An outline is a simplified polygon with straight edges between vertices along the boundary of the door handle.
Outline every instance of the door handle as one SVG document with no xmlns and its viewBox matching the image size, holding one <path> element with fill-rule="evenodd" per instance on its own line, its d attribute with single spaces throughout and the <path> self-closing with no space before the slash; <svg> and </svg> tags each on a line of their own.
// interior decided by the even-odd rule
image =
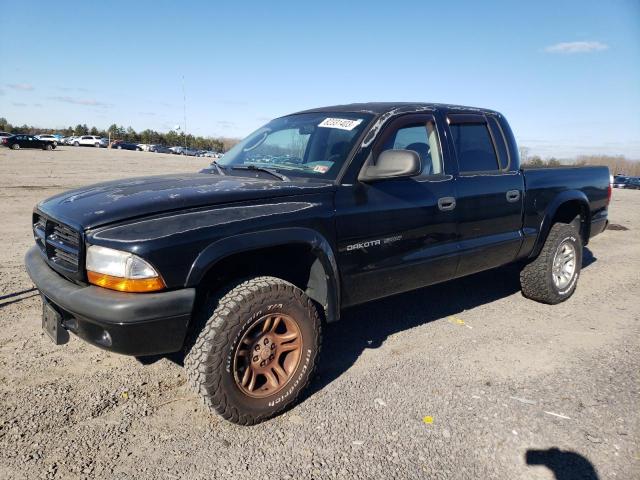
<svg viewBox="0 0 640 480">
<path fill-rule="evenodd" d="M 456 208 L 456 199 L 453 197 L 443 197 L 438 199 L 438 208 L 442 211 L 450 211 Z"/>
<path fill-rule="evenodd" d="M 520 191 L 518 190 L 511 190 L 506 192 L 506 198 L 508 202 L 512 203 L 517 202 L 520 198 Z"/>
</svg>

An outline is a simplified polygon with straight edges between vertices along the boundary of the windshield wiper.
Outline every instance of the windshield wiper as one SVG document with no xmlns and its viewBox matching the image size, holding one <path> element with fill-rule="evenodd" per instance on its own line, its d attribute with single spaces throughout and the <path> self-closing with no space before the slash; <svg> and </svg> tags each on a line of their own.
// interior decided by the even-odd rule
<svg viewBox="0 0 640 480">
<path fill-rule="evenodd" d="M 226 171 L 225 173 L 223 166 L 222 168 L 216 161 L 213 161 L 211 164 L 212 167 L 214 167 L 219 175 L 226 175 Z"/>
<path fill-rule="evenodd" d="M 236 166 L 230 167 L 234 170 L 240 170 L 259 171 L 267 173 L 283 181 L 289 181 L 288 177 L 272 169 L 251 164 Z"/>
</svg>

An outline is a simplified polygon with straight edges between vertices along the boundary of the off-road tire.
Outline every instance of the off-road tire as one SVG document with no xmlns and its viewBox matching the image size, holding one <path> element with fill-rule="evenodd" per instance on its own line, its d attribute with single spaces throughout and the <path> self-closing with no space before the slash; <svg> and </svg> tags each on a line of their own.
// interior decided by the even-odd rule
<svg viewBox="0 0 640 480">
<path fill-rule="evenodd" d="M 226 288 L 205 300 L 194 316 L 194 331 L 187 343 L 184 363 L 190 383 L 208 408 L 231 422 L 242 425 L 254 425 L 281 413 L 296 402 L 312 379 L 316 369 L 321 346 L 322 327 L 316 306 L 305 293 L 294 285 L 279 278 L 262 276 L 237 283 Z M 236 382 L 234 375 L 234 357 L 237 346 L 254 321 L 268 313 L 282 313 L 295 319 L 303 338 L 302 351 L 299 362 L 283 389 L 266 398 L 253 398 L 243 392 Z"/>
<path fill-rule="evenodd" d="M 552 226 L 545 242 L 537 258 L 528 264 L 521 270 L 520 279 L 522 294 L 529 299 L 548 304 L 558 304 L 568 299 L 575 292 L 582 264 L 582 241 L 576 226 L 564 223 L 557 223 Z M 571 242 L 575 250 L 575 271 L 568 285 L 560 290 L 553 281 L 553 264 L 556 253 L 564 242 Z"/>
</svg>

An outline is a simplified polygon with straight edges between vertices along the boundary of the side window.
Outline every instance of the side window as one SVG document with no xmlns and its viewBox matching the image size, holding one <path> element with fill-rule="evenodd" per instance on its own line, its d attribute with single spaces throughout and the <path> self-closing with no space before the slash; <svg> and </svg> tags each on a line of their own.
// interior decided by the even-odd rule
<svg viewBox="0 0 640 480">
<path fill-rule="evenodd" d="M 405 125 L 399 128 L 387 138 L 381 151 L 393 149 L 402 149 L 415 151 L 420 157 L 422 165 L 422 175 L 442 174 L 441 151 L 435 123 L 431 120 L 427 122 Z"/>
<path fill-rule="evenodd" d="M 458 161 L 460 172 L 494 171 L 499 170 L 499 164 L 490 134 L 486 124 L 482 123 L 452 123 L 450 127 L 452 138 Z"/>
</svg>

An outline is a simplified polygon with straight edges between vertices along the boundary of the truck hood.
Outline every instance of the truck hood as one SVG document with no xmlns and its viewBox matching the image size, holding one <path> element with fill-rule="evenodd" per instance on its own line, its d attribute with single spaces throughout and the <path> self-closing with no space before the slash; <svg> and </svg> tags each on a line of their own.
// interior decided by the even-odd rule
<svg viewBox="0 0 640 480">
<path fill-rule="evenodd" d="M 259 178 L 201 173 L 142 177 L 101 183 L 65 192 L 42 201 L 36 207 L 40 211 L 75 228 L 82 230 L 120 221 L 164 212 L 232 202 L 329 191 L 334 187 L 331 182 L 311 182 L 300 180 L 283 181 Z"/>
</svg>

